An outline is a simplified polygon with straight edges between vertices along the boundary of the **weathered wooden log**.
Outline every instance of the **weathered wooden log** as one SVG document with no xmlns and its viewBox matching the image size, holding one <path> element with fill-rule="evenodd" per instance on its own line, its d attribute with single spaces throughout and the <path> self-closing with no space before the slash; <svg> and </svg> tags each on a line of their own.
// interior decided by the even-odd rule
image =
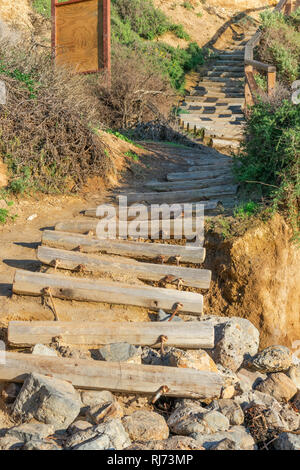
<svg viewBox="0 0 300 470">
<path fill-rule="evenodd" d="M 179 181 L 183 181 L 200 180 L 212 179 L 225 175 L 230 175 L 231 171 L 228 169 L 221 168 L 223 169 L 212 170 L 208 170 L 189 172 L 191 171 L 185 172 L 181 172 L 171 173 L 167 174 L 167 180 L 171 182 Z"/>
<path fill-rule="evenodd" d="M 48 274 L 17 270 L 15 274 L 13 286 L 13 293 L 21 295 L 25 295 L 40 296 L 44 295 L 45 288 L 50 287 L 53 296 L 61 299 L 114 304 L 134 305 L 151 309 L 156 310 L 161 308 L 168 311 L 172 309 L 177 302 L 183 303 L 182 312 L 189 312 L 195 314 L 201 314 L 203 307 L 203 299 L 202 295 L 195 293 L 162 288 L 143 286 L 112 282 L 96 281 L 59 275 Z"/>
<path fill-rule="evenodd" d="M 99 346 L 113 343 L 126 342 L 139 346 L 144 346 L 159 347 L 161 343 L 160 336 L 168 336 L 167 344 L 178 348 L 197 349 L 201 348 L 210 349 L 214 347 L 214 329 L 213 325 L 207 322 L 113 322 L 109 323 L 105 322 L 94 322 L 70 321 L 72 322 L 52 321 L 10 321 L 8 327 L 8 340 L 10 345 L 17 346 L 28 347 L 37 344 L 50 344 L 55 337 L 61 337 L 63 342 L 74 345 L 82 345 Z"/>
<path fill-rule="evenodd" d="M 204 197 L 211 199 L 221 198 L 225 196 L 231 195 L 235 195 L 237 190 L 237 185 L 229 185 L 227 186 L 216 186 L 213 188 L 197 189 L 184 191 L 177 191 L 162 193 L 127 193 L 128 204 L 139 202 L 152 203 L 175 203 L 190 202 L 194 201 L 199 200 Z"/>
<path fill-rule="evenodd" d="M 136 219 L 135 211 L 135 207 L 136 206 L 132 205 L 127 208 L 123 208 L 119 211 L 116 205 L 116 214 L 119 220 L 124 220 L 131 221 Z M 219 201 L 208 200 L 210 201 L 197 201 L 193 202 L 194 205 L 198 204 L 204 206 L 205 213 L 206 212 L 216 209 Z M 155 220 L 161 218 L 152 210 L 150 206 L 148 208 L 148 212 L 139 214 L 139 220 Z M 179 211 L 176 210 L 176 216 L 178 216 L 180 212 L 184 210 L 185 214 L 191 216 L 195 214 L 195 208 L 191 208 L 191 210 L 184 208 L 184 204 L 178 204 L 179 208 Z M 83 212 L 84 216 L 91 217 L 97 217 L 97 208 L 90 208 Z M 174 218 L 173 212 L 169 217 Z M 189 175 L 191 173 L 186 173 Z M 191 179 L 190 177 L 186 179 Z"/>
<path fill-rule="evenodd" d="M 180 261 L 184 263 L 191 263 L 198 264 L 204 262 L 206 250 L 202 247 L 186 246 L 155 243 L 146 243 L 134 241 L 120 240 L 109 240 L 92 238 L 88 236 L 72 233 L 62 232 L 50 230 L 44 230 L 42 237 L 42 243 L 50 247 L 71 250 L 79 249 L 81 252 L 92 253 L 103 253 L 114 254 L 127 257 L 139 259 L 155 259 L 158 257 L 163 256 L 166 262 L 175 257 L 180 255 Z"/>
<path fill-rule="evenodd" d="M 206 188 L 211 189 L 215 186 L 221 186 L 225 185 L 234 184 L 233 177 L 230 175 L 223 175 L 225 176 L 220 176 L 213 179 L 209 179 L 201 180 L 197 179 L 189 181 L 187 180 L 182 181 L 166 182 L 151 182 L 145 183 L 145 187 L 155 191 L 161 192 L 172 191 L 176 191 L 180 190 L 184 186 L 185 189 L 197 189 Z"/>
<path fill-rule="evenodd" d="M 165 385 L 169 388 L 165 396 L 205 399 L 216 398 L 220 397 L 224 382 L 222 376 L 216 373 L 183 368 L 143 365 L 124 363 L 115 363 L 100 361 L 31 355 L 11 352 L 6 352 L 5 363 L 0 363 L 0 381 L 7 382 L 23 382 L 29 373 L 37 373 L 54 377 L 71 382 L 75 388 L 94 390 L 110 390 L 116 392 L 150 394 L 155 394 L 161 386 Z"/>
<path fill-rule="evenodd" d="M 174 238 L 179 239 L 187 239 L 192 240 L 195 236 L 196 225 L 202 227 L 201 217 L 186 216 L 184 217 L 176 217 L 176 219 L 151 220 L 133 221 L 129 222 L 116 220 L 112 223 L 108 221 L 70 221 L 58 223 L 55 227 L 55 230 L 73 233 L 90 233 L 95 235 L 100 233 L 99 239 L 104 234 L 106 239 L 105 227 L 109 224 L 111 232 L 110 240 L 120 237 L 129 236 L 133 239 L 137 239 L 141 238 L 155 240 L 161 240 L 159 239 L 169 240 Z M 203 243 L 203 234 L 200 239 Z"/>
<path fill-rule="evenodd" d="M 168 275 L 174 276 L 174 280 L 179 279 L 182 285 L 204 289 L 209 289 L 211 278 L 211 271 L 203 269 L 188 268 L 161 264 L 145 263 L 133 260 L 128 260 L 124 259 L 104 260 L 101 256 L 86 254 L 70 251 L 40 246 L 37 251 L 37 258 L 43 263 L 52 266 L 57 262 L 58 267 L 63 269 L 74 270 L 80 266 L 85 270 L 89 272 L 105 272 L 118 273 L 126 275 L 128 273 L 133 275 L 142 280 L 159 281 L 163 278 Z"/>
</svg>

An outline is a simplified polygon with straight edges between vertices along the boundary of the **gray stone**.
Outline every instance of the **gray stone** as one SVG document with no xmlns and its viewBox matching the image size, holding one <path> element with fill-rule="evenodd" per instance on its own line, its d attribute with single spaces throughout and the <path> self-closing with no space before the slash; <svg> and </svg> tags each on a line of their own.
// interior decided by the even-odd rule
<svg viewBox="0 0 300 470">
<path fill-rule="evenodd" d="M 231 399 L 221 399 L 219 400 L 214 400 L 212 404 L 210 406 L 211 409 L 214 409 L 218 411 L 228 418 L 230 425 L 241 425 L 244 421 L 244 414 L 240 405 L 233 400 Z"/>
<path fill-rule="evenodd" d="M 237 375 L 238 374 L 236 374 L 228 368 L 227 368 L 220 364 L 217 364 L 217 366 L 218 372 L 222 375 L 226 387 L 233 385 L 235 386 L 235 385 L 239 383 L 239 379 Z"/>
<path fill-rule="evenodd" d="M 300 434 L 286 433 L 285 432 L 280 434 L 278 438 L 274 441 L 274 445 L 275 449 L 280 450 L 300 450 Z"/>
<path fill-rule="evenodd" d="M 163 365 L 163 360 L 159 350 L 153 349 L 149 347 L 144 347 L 142 352 L 141 359 L 143 364 L 152 365 Z"/>
<path fill-rule="evenodd" d="M 271 408 L 275 411 L 280 412 L 281 410 L 281 406 L 275 398 L 268 394 L 263 393 L 258 391 L 250 391 L 234 397 L 234 401 L 240 405 L 243 410 L 255 405 L 262 405 L 266 408 Z"/>
<path fill-rule="evenodd" d="M 211 352 L 212 357 L 216 363 L 219 363 L 225 367 L 230 369 L 234 372 L 247 360 L 252 356 L 257 353 L 259 344 L 259 332 L 250 321 L 246 320 L 246 319 L 234 317 L 225 322 L 221 323 L 216 329 L 216 346 Z"/>
<path fill-rule="evenodd" d="M 114 399 L 114 395 L 109 391 L 104 390 L 102 391 L 98 391 L 91 390 L 87 391 L 82 391 L 80 395 L 81 395 L 82 404 L 86 406 L 87 407 L 93 407 L 99 405 L 101 405 L 109 401 L 113 401 Z"/>
<path fill-rule="evenodd" d="M 251 390 L 255 388 L 259 383 L 267 378 L 267 375 L 261 373 L 257 371 L 251 371 L 247 369 L 243 368 L 242 368 L 237 372 L 237 376 L 239 380 L 239 388 L 243 393 Z"/>
<path fill-rule="evenodd" d="M 186 435 L 188 436 L 194 433 L 202 433 L 206 434 L 213 433 L 220 431 L 226 431 L 229 427 L 229 422 L 228 418 L 219 412 L 214 410 L 209 410 L 200 406 L 198 403 L 183 403 L 177 407 L 169 417 L 167 423 L 172 433 L 182 435 Z"/>
<path fill-rule="evenodd" d="M 290 405 L 291 404 L 286 404 L 282 406 L 282 409 L 280 413 L 280 416 L 283 422 L 284 429 L 286 430 L 293 431 L 299 429 L 300 429 L 300 414 L 293 409 Z"/>
<path fill-rule="evenodd" d="M 157 321 L 164 321 L 164 322 L 169 320 L 172 314 L 168 314 L 164 311 L 161 308 L 158 312 L 157 317 Z M 181 318 L 175 315 L 172 321 L 178 322 L 179 321 L 184 321 Z"/>
<path fill-rule="evenodd" d="M 220 432 L 212 434 L 198 434 L 196 433 L 191 436 L 196 440 L 198 444 L 208 450 L 221 442 L 222 440 L 227 439 L 234 441 L 237 447 L 242 450 L 255 450 L 256 448 L 254 440 L 249 431 L 245 427 L 241 426 L 233 426 L 231 429 L 225 432 Z"/>
<path fill-rule="evenodd" d="M 131 445 L 131 441 L 120 420 L 118 419 L 111 419 L 111 420 L 92 427 L 87 430 L 78 432 L 70 437 L 66 443 L 66 448 L 71 448 L 74 450 L 106 450 L 110 449 L 121 450 Z"/>
<path fill-rule="evenodd" d="M 99 349 L 100 359 L 104 361 L 113 362 L 137 362 L 141 363 L 142 348 L 134 346 L 128 343 L 124 342 L 125 343 L 115 343 L 107 345 Z"/>
<path fill-rule="evenodd" d="M 265 349 L 254 356 L 254 357 L 251 361 L 251 366 L 257 370 L 267 373 L 275 372 L 286 371 L 292 366 L 292 354 L 288 348 L 284 346 L 270 346 Z"/>
<path fill-rule="evenodd" d="M 43 451 L 43 450 L 47 451 L 58 450 L 62 450 L 62 448 L 53 441 L 37 440 L 33 440 L 26 442 L 24 446 L 23 445 L 22 450 L 33 451 Z"/>
<path fill-rule="evenodd" d="M 266 393 L 272 396 L 279 401 L 285 401 L 283 402 L 289 401 L 292 397 L 296 395 L 297 391 L 297 388 L 293 381 L 285 374 L 281 372 L 273 373 L 268 376 L 265 380 L 261 382 L 256 386 L 256 390 L 258 390 L 263 393 Z"/>
<path fill-rule="evenodd" d="M 41 440 L 53 434 L 54 432 L 54 428 L 52 425 L 36 422 L 32 422 L 26 423 L 11 428 L 6 432 L 6 436 L 12 436 L 16 438 L 25 442 L 33 439 L 36 440 Z"/>
<path fill-rule="evenodd" d="M 237 445 L 237 443 L 233 440 L 228 438 L 224 438 L 224 439 L 215 444 L 214 444 L 208 449 L 211 450 L 222 450 L 220 451 L 229 450 L 240 450 L 240 449 Z"/>
<path fill-rule="evenodd" d="M 173 367 L 186 368 L 198 370 L 203 371 L 218 372 L 217 366 L 208 354 L 203 350 L 191 350 L 187 351 L 183 350 L 173 347 L 167 349 L 165 354 L 162 356 L 163 365 Z"/>
<path fill-rule="evenodd" d="M 124 427 L 132 440 L 144 441 L 157 440 L 161 440 L 169 438 L 169 430 L 166 422 L 163 416 L 151 411 L 145 410 L 138 410 L 132 414 L 123 418 L 122 422 Z"/>
<path fill-rule="evenodd" d="M 8 435 L 7 435 L 3 437 L 0 437 L 0 450 L 19 450 L 23 447 L 24 443 L 24 441 L 16 437 Z"/>
<path fill-rule="evenodd" d="M 32 353 L 33 355 L 52 356 L 58 356 L 57 351 L 49 347 L 42 344 L 36 344 L 33 348 Z"/>
<path fill-rule="evenodd" d="M 25 380 L 22 388 L 13 406 L 13 410 L 12 414 L 15 419 L 19 419 L 23 422 L 28 421 L 34 418 L 43 423 L 53 425 L 56 431 L 65 429 L 73 422 L 80 412 L 81 402 L 79 395 L 71 384 L 63 380 L 34 373 L 35 374 L 29 374 Z"/>
</svg>

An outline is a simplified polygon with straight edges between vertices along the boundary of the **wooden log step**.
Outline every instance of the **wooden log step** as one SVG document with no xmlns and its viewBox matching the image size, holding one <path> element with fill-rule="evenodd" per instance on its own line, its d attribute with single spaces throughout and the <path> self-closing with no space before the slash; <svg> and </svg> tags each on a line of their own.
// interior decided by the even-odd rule
<svg viewBox="0 0 300 470">
<path fill-rule="evenodd" d="M 202 399 L 220 397 L 221 392 L 224 385 L 224 380 L 220 374 L 192 369 L 124 363 L 116 363 L 101 361 L 44 356 L 6 352 L 5 363 L 0 365 L 0 382 L 23 382 L 29 373 L 37 373 L 55 377 L 72 383 L 74 387 L 81 389 L 96 390 L 109 390 L 115 392 L 149 394 L 153 395 L 164 385 L 168 386 L 168 390 L 164 395 L 174 397 L 182 397 Z"/>
<path fill-rule="evenodd" d="M 190 202 L 194 201 L 199 200 L 204 197 L 211 199 L 222 198 L 222 196 L 227 195 L 236 194 L 237 189 L 236 185 L 228 185 L 228 187 L 221 186 L 217 186 L 213 188 L 196 189 L 192 190 L 167 192 L 163 193 L 128 193 L 127 195 L 129 203 L 139 202 L 154 203 L 163 203 L 186 202 Z"/>
<path fill-rule="evenodd" d="M 120 220 L 126 220 L 130 221 L 135 219 L 138 215 L 130 215 L 138 209 L 133 205 L 128 208 L 122 209 L 121 211 L 117 211 L 117 215 Z M 205 211 L 215 210 L 218 204 L 218 201 L 198 201 L 193 204 L 203 204 Z M 152 210 L 151 212 L 151 207 L 148 208 L 148 212 L 145 216 L 144 213 L 139 214 L 139 220 L 156 220 L 157 216 Z M 93 217 L 93 218 L 97 217 L 97 208 L 92 208 L 85 210 L 83 214 L 88 217 Z M 183 211 L 185 207 L 181 204 L 178 205 L 181 206 L 181 211 Z M 193 212 L 188 214 L 193 216 Z M 172 214 L 171 213 L 171 218 L 174 218 Z M 186 215 L 186 210 L 185 213 Z"/>
<path fill-rule="evenodd" d="M 183 304 L 181 312 L 189 312 L 197 315 L 202 313 L 203 307 L 203 297 L 201 294 L 162 288 L 143 286 L 137 286 L 128 284 L 86 279 L 70 277 L 65 276 L 32 272 L 21 270 L 16 270 L 13 285 L 13 293 L 21 295 L 43 296 L 46 287 L 50 287 L 53 296 L 61 299 L 91 302 L 99 302 L 111 304 L 116 304 L 133 305 L 155 310 L 162 309 L 170 311 L 178 301 Z"/>
<path fill-rule="evenodd" d="M 171 218 L 159 220 L 159 219 L 150 220 L 132 221 L 127 223 L 126 221 L 116 221 L 116 234 L 113 233 L 111 239 L 130 237 L 137 240 L 141 238 L 154 240 L 158 240 L 162 239 L 166 240 L 175 239 L 193 239 L 195 236 L 194 228 L 196 223 L 196 218 L 191 215 L 191 216 Z M 84 221 L 80 222 L 76 221 L 64 222 L 60 223 L 55 226 L 55 230 L 73 233 L 80 233 L 84 234 L 89 233 L 93 235 L 99 235 L 99 230 L 103 230 L 97 225 L 101 222 L 96 220 L 94 221 Z M 134 224 L 134 227 L 130 228 L 130 224 Z M 139 227 L 139 231 L 137 231 L 137 226 Z M 103 238 L 100 235 L 98 239 Z M 105 228 L 106 223 L 105 221 L 104 228 Z"/>
<path fill-rule="evenodd" d="M 186 190 L 187 189 L 210 188 L 217 185 L 219 186 L 222 185 L 234 184 L 234 181 L 232 175 L 223 175 L 225 176 L 220 176 L 213 179 L 205 179 L 201 180 L 197 179 L 191 181 L 183 180 L 185 181 L 165 182 L 149 182 L 145 183 L 145 188 L 160 192 L 173 191 L 181 190 L 183 186 Z"/>
<path fill-rule="evenodd" d="M 202 164 L 201 161 L 197 162 L 193 165 L 188 168 L 188 173 L 196 172 L 204 170 L 214 171 L 221 170 L 231 171 L 232 166 L 232 162 L 230 158 L 227 159 L 230 160 L 226 163 L 221 163 L 215 164 L 213 163 L 209 165 L 207 164 Z"/>
<path fill-rule="evenodd" d="M 211 271 L 207 270 L 166 265 L 149 263 L 144 263 L 132 260 L 121 259 L 120 261 L 115 260 L 104 260 L 99 256 L 80 253 L 71 251 L 61 250 L 44 246 L 39 246 L 37 253 L 37 258 L 44 264 L 51 266 L 57 261 L 59 268 L 75 271 L 78 266 L 82 266 L 88 272 L 107 272 L 125 274 L 131 274 L 142 280 L 159 281 L 163 278 L 168 275 L 174 276 L 175 279 L 180 279 L 183 285 L 203 289 L 209 289 L 211 278 Z"/>
<path fill-rule="evenodd" d="M 214 169 L 206 171 L 205 170 L 201 171 L 170 173 L 167 176 L 167 180 L 171 182 L 180 181 L 200 180 L 211 179 L 217 178 L 217 177 L 225 175 L 231 175 L 231 171 L 230 168 L 223 168 L 215 170 L 216 169 Z"/>
<path fill-rule="evenodd" d="M 66 322 L 58 321 L 54 322 L 48 321 L 10 321 L 8 327 L 8 340 L 10 345 L 15 346 L 29 347 L 38 344 L 50 344 L 55 337 L 61 337 L 63 342 L 74 345 L 83 345 L 98 346 L 115 343 L 126 342 L 138 346 L 143 346 L 160 347 L 161 342 L 160 335 L 168 336 L 167 345 L 178 348 L 197 349 L 201 348 L 210 349 L 214 347 L 214 329 L 213 325 L 207 322 L 100 322 L 90 322 L 76 321 Z"/>
<path fill-rule="evenodd" d="M 112 254 L 139 259 L 147 259 L 152 260 L 158 257 L 163 256 L 167 262 L 176 256 L 180 256 L 183 263 L 190 263 L 199 264 L 204 262 L 206 250 L 202 247 L 185 246 L 177 245 L 154 243 L 147 243 L 132 241 L 98 239 L 83 235 L 49 230 L 44 230 L 42 237 L 42 243 L 50 247 L 70 250 L 74 250 L 80 248 L 80 252 L 91 253 L 105 253 Z"/>
</svg>

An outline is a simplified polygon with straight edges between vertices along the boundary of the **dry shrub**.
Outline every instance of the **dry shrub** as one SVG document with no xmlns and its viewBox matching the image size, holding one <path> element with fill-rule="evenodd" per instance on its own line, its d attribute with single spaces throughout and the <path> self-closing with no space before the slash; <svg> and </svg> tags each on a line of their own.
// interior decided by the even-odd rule
<svg viewBox="0 0 300 470">
<path fill-rule="evenodd" d="M 58 68 L 54 71 L 48 49 L 41 51 L 31 45 L 22 46 L 21 53 L 11 49 L 2 47 L 0 43 L 0 79 L 5 82 L 8 90 L 8 100 L 6 105 L 0 108 L 0 152 L 10 170 L 11 179 L 10 188 L 16 192 L 22 192 L 26 189 L 31 188 L 47 192 L 74 191 L 80 189 L 90 176 L 106 176 L 114 170 L 113 164 L 95 129 L 96 123 L 100 123 L 100 117 L 95 106 L 93 91 L 86 76 L 73 75 L 70 71 Z"/>
<path fill-rule="evenodd" d="M 273 108 L 277 108 L 282 105 L 283 100 L 288 99 L 290 99 L 291 93 L 287 87 L 283 84 L 279 82 L 277 82 L 275 87 L 271 94 L 269 96 L 267 92 L 261 92 L 260 94 L 261 100 L 265 103 L 270 104 Z"/>
<path fill-rule="evenodd" d="M 110 127 L 119 128 L 129 128 L 134 126 L 141 121 L 147 121 L 158 115 L 168 115 L 172 101 L 173 92 L 168 82 L 167 78 L 163 78 L 155 66 L 146 61 L 140 51 L 132 51 L 121 46 L 115 46 L 112 62 L 112 68 L 111 87 L 107 88 L 107 81 L 104 75 L 95 83 L 96 95 L 99 101 L 100 112 L 102 117 L 102 121 Z"/>
</svg>

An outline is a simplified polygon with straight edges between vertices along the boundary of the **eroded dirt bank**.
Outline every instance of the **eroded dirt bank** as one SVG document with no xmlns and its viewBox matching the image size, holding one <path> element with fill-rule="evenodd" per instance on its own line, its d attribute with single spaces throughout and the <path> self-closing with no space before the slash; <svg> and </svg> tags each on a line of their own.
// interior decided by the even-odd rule
<svg viewBox="0 0 300 470">
<path fill-rule="evenodd" d="M 261 348 L 275 343 L 289 346 L 300 337 L 300 249 L 291 242 L 291 230 L 281 216 L 277 215 L 265 223 L 261 222 L 247 231 L 243 236 L 230 240 L 224 240 L 215 233 L 208 234 L 207 246 L 207 258 L 206 265 L 213 271 L 213 282 L 209 293 L 206 297 L 205 312 L 216 315 L 239 316 L 249 319 L 261 331 Z"/>
</svg>

